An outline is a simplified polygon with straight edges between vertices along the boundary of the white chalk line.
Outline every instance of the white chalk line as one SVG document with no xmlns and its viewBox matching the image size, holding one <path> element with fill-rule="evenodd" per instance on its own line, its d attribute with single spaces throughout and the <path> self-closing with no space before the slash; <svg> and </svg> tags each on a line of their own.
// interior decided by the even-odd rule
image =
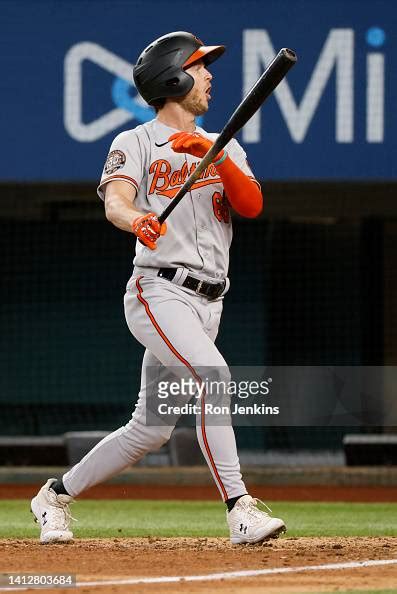
<svg viewBox="0 0 397 594">
<path fill-rule="evenodd" d="M 178 583 L 202 581 L 211 581 L 232 579 L 280 574 L 285 574 L 312 571 L 349 569 L 391 565 L 397 564 L 397 559 L 389 559 L 385 560 L 371 560 L 326 564 L 310 566 L 285 567 L 251 570 L 244 570 L 200 575 L 145 577 L 106 580 L 98 581 L 78 581 L 74 587 L 81 588 L 89 586 L 93 586 L 97 587 L 106 586 L 149 584 Z M 23 590 L 31 589 L 32 586 L 28 587 L 0 587 L 0 591 Z"/>
</svg>

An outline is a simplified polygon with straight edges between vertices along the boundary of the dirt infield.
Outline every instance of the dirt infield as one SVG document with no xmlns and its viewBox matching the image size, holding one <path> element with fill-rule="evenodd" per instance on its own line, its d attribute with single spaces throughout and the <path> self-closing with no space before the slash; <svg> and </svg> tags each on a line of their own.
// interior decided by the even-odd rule
<svg viewBox="0 0 397 594">
<path fill-rule="evenodd" d="M 397 502 L 397 487 L 381 486 L 377 487 L 351 486 L 313 486 L 291 485 L 275 486 L 249 485 L 250 492 L 257 497 L 264 500 L 285 501 L 325 501 L 370 502 Z M 90 489 L 81 495 L 78 499 L 136 499 L 169 500 L 219 500 L 219 494 L 214 485 L 139 485 L 105 484 Z M 41 485 L 0 484 L 0 499 L 30 499 L 36 494 Z"/>
<path fill-rule="evenodd" d="M 268 568 L 289 568 L 356 561 L 397 559 L 397 539 L 388 537 L 376 538 L 284 538 L 267 542 L 258 546 L 247 545 L 243 546 L 231 545 L 227 539 L 217 538 L 150 538 L 122 539 L 80 540 L 70 544 L 44 546 L 33 540 L 0 540 L 0 572 L 75 573 L 79 582 L 146 577 L 203 575 L 212 573 L 245 570 L 262 570 Z M 397 583 L 397 565 L 386 565 L 332 570 L 301 571 L 297 573 L 279 574 L 231 579 L 227 577 L 215 582 L 183 582 L 167 584 L 84 586 L 76 590 L 85 594 L 114 594 L 124 591 L 142 594 L 158 592 L 194 593 L 211 592 L 216 588 L 228 593 L 257 594 L 266 590 L 266 594 L 335 591 L 349 589 L 386 589 L 395 587 Z M 46 593 L 63 591 L 46 589 Z"/>
<path fill-rule="evenodd" d="M 217 590 L 234 594 L 297 594 L 305 592 L 330 592 L 347 590 L 391 589 L 397 585 L 397 565 L 345 568 L 335 570 L 323 569 L 231 579 L 227 574 L 236 571 L 302 567 L 372 560 L 397 559 L 397 538 L 388 537 L 374 538 L 343 537 L 317 538 L 297 538 L 285 537 L 256 546 L 233 546 L 224 538 L 147 538 L 80 539 L 69 545 L 41 545 L 35 540 L 0 540 L 0 572 L 76 573 L 78 582 L 109 580 L 112 584 L 97 586 L 82 585 L 75 591 L 85 594 L 117 594 L 128 591 L 134 594 L 200 594 Z M 267 500 L 393 502 L 397 501 L 397 487 L 262 486 L 250 486 L 252 493 Z M 141 499 L 216 500 L 220 497 L 214 486 L 162 485 L 128 485 L 105 485 L 92 488 L 83 495 L 82 499 Z M 180 581 L 173 583 L 154 583 L 119 585 L 113 583 L 121 579 L 151 578 L 171 576 L 201 576 L 214 573 L 226 573 L 222 580 L 213 581 Z M 31 498 L 37 491 L 38 485 L 4 485 L 0 486 L 0 499 Z M 70 589 L 47 589 L 34 592 L 61 592 L 70 593 Z"/>
</svg>

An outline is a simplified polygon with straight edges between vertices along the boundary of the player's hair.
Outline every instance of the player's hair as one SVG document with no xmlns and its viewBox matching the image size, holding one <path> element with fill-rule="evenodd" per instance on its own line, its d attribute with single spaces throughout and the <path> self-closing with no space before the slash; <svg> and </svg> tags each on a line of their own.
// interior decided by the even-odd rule
<svg viewBox="0 0 397 594">
<path fill-rule="evenodd" d="M 161 108 L 163 108 L 166 102 L 166 99 L 164 98 L 160 99 L 159 99 L 152 103 L 152 108 L 153 106 L 156 112 L 157 114 Z"/>
</svg>

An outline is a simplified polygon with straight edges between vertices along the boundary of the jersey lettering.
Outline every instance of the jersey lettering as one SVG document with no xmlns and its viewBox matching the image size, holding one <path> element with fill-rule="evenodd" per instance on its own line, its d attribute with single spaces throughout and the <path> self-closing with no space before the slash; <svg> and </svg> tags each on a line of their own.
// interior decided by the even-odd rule
<svg viewBox="0 0 397 594">
<path fill-rule="evenodd" d="M 163 195 L 172 198 L 175 196 L 188 177 L 194 172 L 199 162 L 193 163 L 190 166 L 185 162 L 182 167 L 183 168 L 172 171 L 171 165 L 167 159 L 159 159 L 150 164 L 149 173 L 154 175 L 153 176 L 148 194 L 152 194 Z M 200 175 L 198 179 L 192 186 L 192 190 L 205 186 L 221 182 L 220 178 L 214 165 L 210 164 Z"/>
</svg>

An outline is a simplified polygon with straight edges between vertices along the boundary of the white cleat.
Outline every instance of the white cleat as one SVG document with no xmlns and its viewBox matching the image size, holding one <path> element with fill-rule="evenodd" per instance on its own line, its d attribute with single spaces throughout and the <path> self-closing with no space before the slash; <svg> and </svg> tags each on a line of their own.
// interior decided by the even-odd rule
<svg viewBox="0 0 397 594">
<path fill-rule="evenodd" d="M 73 533 L 68 529 L 72 518 L 69 507 L 69 503 L 73 502 L 73 498 L 69 495 L 61 494 L 57 495 L 50 487 L 56 479 L 53 478 L 48 480 L 31 502 L 31 510 L 35 517 L 35 521 L 41 525 L 41 531 L 40 540 L 42 544 L 61 542 L 67 542 L 73 540 Z"/>
<path fill-rule="evenodd" d="M 233 508 L 230 512 L 226 512 L 227 516 L 227 521 L 230 531 L 230 539 L 232 544 L 258 543 L 269 538 L 277 538 L 281 533 L 286 532 L 286 527 L 284 521 L 280 519 L 271 517 L 267 512 L 261 511 L 258 507 L 259 500 L 248 495 L 245 495 L 238 500 Z M 264 503 L 269 511 L 271 511 Z"/>
</svg>

